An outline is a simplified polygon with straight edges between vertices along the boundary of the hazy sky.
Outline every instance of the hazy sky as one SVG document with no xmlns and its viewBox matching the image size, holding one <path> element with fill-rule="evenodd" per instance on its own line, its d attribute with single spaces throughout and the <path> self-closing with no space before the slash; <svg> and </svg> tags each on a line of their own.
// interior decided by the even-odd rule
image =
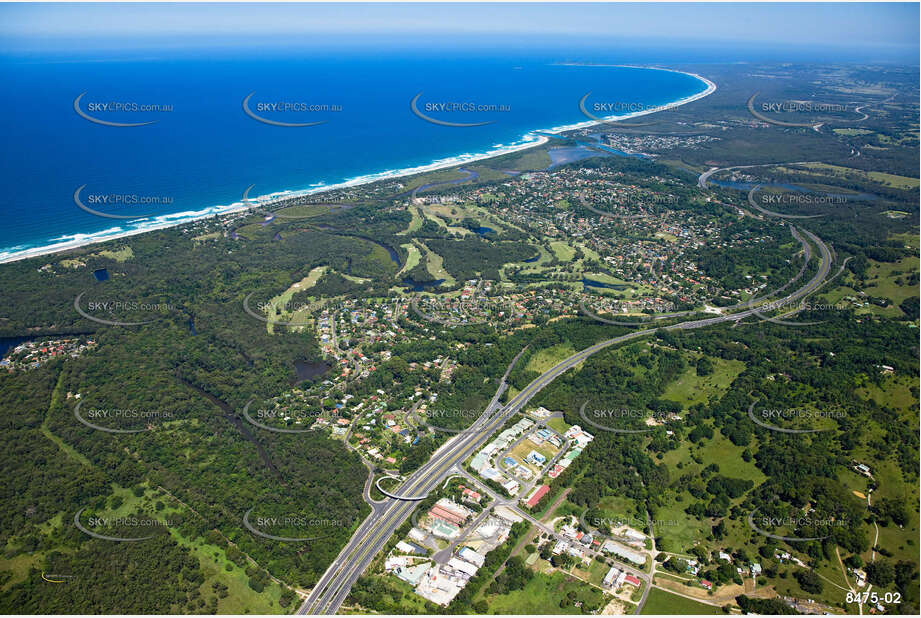
<svg viewBox="0 0 921 618">
<path fill-rule="evenodd" d="M 222 4 L 89 4 L 0 4 L 0 36 L 29 37 L 100 37 L 126 35 L 172 35 L 184 33 L 215 35 L 238 33 L 246 35 L 354 32 L 358 33 L 417 32 L 553 34 L 588 37 L 677 38 L 686 41 L 740 41 L 799 46 L 830 45 L 835 46 L 918 47 L 919 4 L 915 3 L 778 3 L 774 4 L 680 3 L 549 4 L 529 3 L 485 4 L 447 4 L 431 3 L 373 4 Z"/>
</svg>

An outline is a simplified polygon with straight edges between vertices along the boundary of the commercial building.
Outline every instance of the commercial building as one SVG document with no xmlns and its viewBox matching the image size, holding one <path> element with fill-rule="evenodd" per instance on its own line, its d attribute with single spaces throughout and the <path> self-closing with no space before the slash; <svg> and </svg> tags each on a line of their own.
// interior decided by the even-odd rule
<svg viewBox="0 0 921 618">
<path fill-rule="evenodd" d="M 531 494 L 527 498 L 525 503 L 528 508 L 533 508 L 540 500 L 549 490 L 549 485 L 541 485 L 533 490 Z"/>
</svg>

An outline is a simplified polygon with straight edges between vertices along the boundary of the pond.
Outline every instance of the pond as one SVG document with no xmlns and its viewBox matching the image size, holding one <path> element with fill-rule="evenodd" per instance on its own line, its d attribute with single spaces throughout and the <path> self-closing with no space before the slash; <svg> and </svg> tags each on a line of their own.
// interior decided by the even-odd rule
<svg viewBox="0 0 921 618">
<path fill-rule="evenodd" d="M 407 277 L 402 280 L 403 285 L 409 287 L 414 291 L 419 292 L 423 291 L 428 288 L 435 288 L 442 284 L 446 280 L 442 279 L 438 279 L 427 281 L 417 281 L 411 277 Z"/>
<path fill-rule="evenodd" d="M 583 160 L 592 157 L 603 156 L 603 154 L 580 145 L 575 147 L 569 146 L 558 147 L 549 149 L 547 154 L 550 156 L 551 162 L 546 169 L 551 169 L 555 167 Z"/>
<path fill-rule="evenodd" d="M 23 343 L 33 340 L 33 337 L 0 337 L 0 358 L 4 357 L 8 351 Z"/>
<path fill-rule="evenodd" d="M 325 374 L 331 369 L 331 365 L 321 361 L 311 362 L 300 360 L 295 362 L 295 368 L 298 382 L 306 380 L 312 380 Z"/>
<path fill-rule="evenodd" d="M 589 279 L 583 277 L 582 282 L 586 287 L 603 288 L 617 290 L 625 290 L 630 288 L 632 286 L 625 284 L 611 284 Z"/>
</svg>

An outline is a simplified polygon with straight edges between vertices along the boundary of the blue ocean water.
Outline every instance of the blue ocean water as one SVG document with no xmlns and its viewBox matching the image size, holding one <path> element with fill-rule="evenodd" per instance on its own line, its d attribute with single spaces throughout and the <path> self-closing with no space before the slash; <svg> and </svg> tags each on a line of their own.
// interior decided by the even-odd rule
<svg viewBox="0 0 921 618">
<path fill-rule="evenodd" d="M 704 91 L 704 82 L 682 73 L 650 69 L 563 64 L 563 56 L 523 52 L 518 47 L 479 53 L 429 52 L 407 48 L 386 52 L 365 47 L 351 52 L 306 46 L 257 53 L 242 47 L 205 51 L 201 49 L 148 48 L 131 53 L 116 49 L 80 53 L 36 50 L 0 53 L 0 76 L 6 92 L 0 100 L 0 127 L 5 143 L 0 152 L 3 224 L 0 228 L 0 259 L 32 248 L 91 237 L 106 237 L 200 214 L 209 207 L 239 203 L 244 189 L 254 184 L 250 197 L 286 190 L 305 190 L 495 150 L 537 138 L 532 132 L 589 121 L 579 108 L 579 100 L 590 91 L 590 101 L 619 102 L 622 112 L 673 102 Z M 283 122 L 324 122 L 315 126 L 285 127 L 262 123 L 244 114 L 242 102 L 251 92 L 250 109 L 267 119 Z M 73 195 L 79 186 L 81 201 L 94 210 L 121 215 L 152 215 L 143 221 L 101 218 L 78 208 Z M 74 112 L 74 99 L 84 92 L 78 107 L 93 117 L 112 122 L 158 122 L 131 128 L 97 125 Z M 433 118 L 456 123 L 491 122 L 483 126 L 457 127 L 428 123 L 411 112 L 410 101 L 421 92 L 416 108 Z M 271 111 L 270 103 L 327 105 L 327 111 Z M 101 203 L 102 195 L 152 198 L 154 203 L 135 205 Z M 160 105 L 161 111 L 107 111 L 100 108 L 101 104 Z M 495 111 L 439 111 L 440 104 L 492 106 Z"/>
</svg>

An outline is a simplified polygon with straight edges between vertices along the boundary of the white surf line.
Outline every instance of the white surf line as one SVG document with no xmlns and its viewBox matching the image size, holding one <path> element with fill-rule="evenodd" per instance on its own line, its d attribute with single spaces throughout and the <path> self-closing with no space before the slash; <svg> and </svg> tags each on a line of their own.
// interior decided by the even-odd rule
<svg viewBox="0 0 921 618">
<path fill-rule="evenodd" d="M 536 129 L 528 131 L 520 137 L 521 141 L 508 145 L 497 144 L 490 150 L 480 153 L 466 153 L 437 160 L 424 165 L 361 175 L 332 185 L 321 183 L 311 189 L 299 190 L 281 190 L 249 199 L 250 205 L 239 201 L 228 205 L 214 205 L 201 210 L 167 214 L 147 219 L 154 219 L 150 224 L 132 229 L 109 233 L 105 231 L 73 234 L 71 240 L 20 250 L 13 249 L 0 253 L 0 264 L 47 255 L 144 233 L 178 226 L 214 217 L 235 214 L 280 198 L 290 198 L 321 194 L 345 188 L 351 188 L 381 181 L 395 179 L 490 159 L 544 145 L 551 139 L 542 133 L 555 134 L 633 118 L 684 105 L 712 94 L 717 88 L 716 84 L 699 74 L 653 66 L 567 64 L 563 63 L 559 66 L 586 66 L 628 68 L 665 71 L 689 75 L 698 79 L 708 86 L 705 90 L 687 97 L 649 109 L 572 124 L 556 126 L 549 129 Z M 179 221 L 164 221 L 164 219 L 182 217 Z"/>
</svg>

